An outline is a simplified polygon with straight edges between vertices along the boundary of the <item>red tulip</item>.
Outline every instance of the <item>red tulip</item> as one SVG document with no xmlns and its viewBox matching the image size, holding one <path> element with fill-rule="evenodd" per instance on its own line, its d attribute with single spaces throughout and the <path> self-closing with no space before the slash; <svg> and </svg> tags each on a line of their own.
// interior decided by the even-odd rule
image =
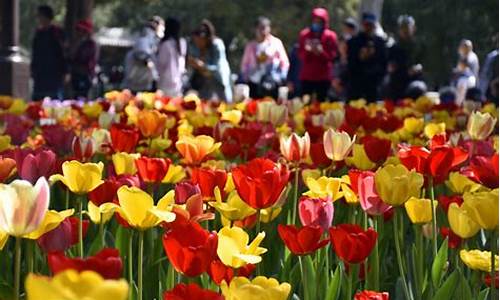
<svg viewBox="0 0 500 300">
<path fill-rule="evenodd" d="M 251 264 L 247 264 L 237 269 L 234 269 L 223 264 L 219 258 L 217 258 L 211 262 L 210 266 L 207 272 L 211 279 L 219 286 L 223 280 L 230 282 L 234 276 L 249 277 L 254 271 L 257 265 Z"/>
<path fill-rule="evenodd" d="M 240 197 L 250 206 L 256 209 L 260 209 L 269 207 L 275 204 L 278 200 L 281 194 L 288 182 L 289 172 L 285 165 L 277 164 L 268 159 L 256 158 L 245 164 L 239 165 L 233 169 L 232 174 L 236 189 Z"/>
<path fill-rule="evenodd" d="M 482 184 L 489 188 L 495 189 L 499 187 L 498 181 L 499 175 L 499 156 L 500 155 L 496 154 L 490 157 L 477 156 L 472 159 L 469 166 L 470 175 L 469 177 L 473 180 Z"/>
<path fill-rule="evenodd" d="M 327 230 L 331 225 L 333 219 L 334 213 L 333 201 L 317 198 L 301 197 L 298 204 L 299 216 L 302 226 L 320 226 L 323 230 Z"/>
<path fill-rule="evenodd" d="M 365 171 L 363 171 L 356 169 L 349 169 L 348 174 L 351 184 L 350 186 L 354 193 L 358 194 L 358 184 L 359 176 Z"/>
<path fill-rule="evenodd" d="M 365 171 L 360 173 L 357 179 L 358 188 L 357 188 L 360 205 L 363 210 L 368 214 L 372 216 L 382 215 L 390 209 L 391 209 L 391 206 L 383 202 L 376 190 L 374 177 L 376 173 L 369 171 Z"/>
<path fill-rule="evenodd" d="M 198 286 L 197 284 L 193 283 L 188 284 L 180 283 L 175 286 L 172 290 L 168 291 L 163 294 L 163 300 L 189 300 L 193 299 L 214 300 L 224 300 L 224 296 L 221 295 L 213 291 L 208 289 L 204 289 Z"/>
<path fill-rule="evenodd" d="M 201 190 L 204 200 L 209 200 L 214 198 L 214 188 L 218 187 L 221 192 L 223 193 L 227 178 L 227 174 L 224 170 L 201 168 L 193 168 L 191 175 L 191 179 L 193 183 L 198 185 Z"/>
<path fill-rule="evenodd" d="M 365 136 L 362 140 L 363 146 L 366 154 L 371 161 L 379 164 L 383 163 L 391 153 L 392 142 L 387 139 L 378 138 L 373 136 Z"/>
<path fill-rule="evenodd" d="M 288 225 L 278 224 L 278 232 L 280 237 L 285 244 L 288 249 L 295 255 L 307 255 L 312 253 L 328 244 L 328 239 L 321 240 L 323 232 L 322 228 L 318 226 L 305 226 L 301 228 L 298 228 L 294 225 Z"/>
<path fill-rule="evenodd" d="M 3 134 L 11 137 L 11 143 L 14 145 L 21 145 L 25 143 L 30 133 L 30 131 L 33 126 L 33 122 L 21 116 L 11 115 L 12 114 L 7 114 L 0 117 L 0 123 L 2 120 L 5 125 L 5 130 L 4 128 Z"/>
<path fill-rule="evenodd" d="M 489 287 L 491 286 L 491 274 L 489 273 L 487 273 L 484 278 L 484 284 Z M 498 289 L 499 285 L 499 272 L 497 271 L 495 271 L 494 279 L 495 281 L 495 288 Z"/>
<path fill-rule="evenodd" d="M 438 197 L 438 201 L 440 205 L 447 214 L 448 210 L 449 207 L 451 203 L 457 203 L 460 207 L 463 202 L 463 200 L 462 196 L 458 195 L 451 196 L 441 195 Z"/>
<path fill-rule="evenodd" d="M 95 150 L 94 140 L 90 137 L 83 137 L 75 136 L 75 137 L 72 142 L 72 149 L 75 159 L 83 162 L 84 161 L 89 161 L 92 157 L 94 155 L 96 148 Z"/>
<path fill-rule="evenodd" d="M 448 248 L 452 249 L 456 249 L 461 245 L 462 241 L 462 239 L 451 230 L 447 227 L 441 227 L 440 230 L 441 236 L 442 234 L 443 239 L 448 238 Z"/>
<path fill-rule="evenodd" d="M 356 108 L 349 105 L 348 104 L 345 108 L 345 117 L 346 123 L 351 125 L 350 126 L 354 129 L 355 129 L 360 126 L 364 119 L 366 119 L 367 113 L 365 109 L 361 108 Z"/>
<path fill-rule="evenodd" d="M 353 224 L 343 224 L 330 228 L 330 237 L 335 253 L 346 263 L 353 264 L 360 263 L 366 259 L 371 252 L 377 241 L 377 232 L 372 228 L 368 228 L 365 232 L 360 226 Z"/>
<path fill-rule="evenodd" d="M 123 184 L 114 178 L 108 178 L 100 185 L 92 191 L 88 193 L 89 200 L 93 202 L 96 206 L 100 206 L 101 204 L 109 202 L 113 202 L 117 197 L 117 192 L 118 188 L 125 184 Z"/>
<path fill-rule="evenodd" d="M 139 130 L 135 127 L 122 124 L 113 124 L 110 129 L 111 143 L 112 148 L 114 152 L 124 152 L 131 153 L 135 152 L 135 149 L 139 140 L 140 136 Z"/>
<path fill-rule="evenodd" d="M 201 194 L 195 194 L 186 200 L 186 205 L 184 209 L 179 208 L 175 207 L 171 210 L 176 214 L 177 218 L 172 222 L 179 222 L 184 223 L 189 220 L 196 222 L 202 222 L 200 221 L 210 220 L 214 219 L 215 215 L 213 212 L 204 212 L 204 203 Z M 172 225 L 175 226 L 175 224 Z"/>
<path fill-rule="evenodd" d="M 354 299 L 355 300 L 389 300 L 389 294 L 386 292 L 379 292 L 373 291 L 365 290 L 355 294 Z"/>
<path fill-rule="evenodd" d="M 98 273 L 106 279 L 117 279 L 121 277 L 123 265 L 118 249 L 108 248 L 104 248 L 95 255 L 84 259 L 80 258 L 71 258 L 67 257 L 61 252 L 52 253 L 48 254 L 48 264 L 51 271 L 56 274 L 65 270 L 70 269 L 76 270 L 80 272 L 90 270 Z"/>
<path fill-rule="evenodd" d="M 184 182 L 180 182 L 175 185 L 175 203 L 178 204 L 185 204 L 188 199 L 193 196 L 202 193 L 198 184 L 193 184 L 192 182 L 188 181 L 182 181 Z"/>
<path fill-rule="evenodd" d="M 231 139 L 236 140 L 238 144 L 244 147 L 253 147 L 257 142 L 261 136 L 261 128 L 237 127 L 227 128 L 224 132 L 224 139 Z"/>
<path fill-rule="evenodd" d="M 153 183 L 160 183 L 164 178 L 168 171 L 170 164 L 170 160 L 162 158 L 153 158 L 142 156 L 135 161 L 139 176 L 144 182 Z"/>
<path fill-rule="evenodd" d="M 66 218 L 70 221 L 71 227 L 71 245 L 75 245 L 79 242 L 78 231 L 78 227 L 79 219 L 76 217 L 70 217 Z M 88 230 L 88 228 L 90 223 L 89 220 L 83 220 L 82 223 L 82 232 L 84 239 L 86 235 Z"/>
<path fill-rule="evenodd" d="M 196 222 L 188 221 L 183 225 L 174 227 L 163 236 L 163 246 L 170 261 L 176 270 L 187 276 L 193 277 L 201 274 L 207 271 L 211 262 L 216 258 L 217 245 L 218 240 L 215 232 L 210 233 L 204 229 Z"/>
<path fill-rule="evenodd" d="M 60 154 L 65 154 L 71 152 L 73 139 L 76 137 L 72 129 L 67 130 L 61 125 L 47 125 L 42 127 L 42 134 L 44 138 L 47 145 L 56 151 Z"/>
<path fill-rule="evenodd" d="M 310 152 L 310 156 L 312 160 L 314 165 L 319 167 L 319 166 L 323 167 L 332 165 L 332 160 L 331 160 L 326 156 L 323 143 L 312 143 L 311 145 Z"/>
<path fill-rule="evenodd" d="M 54 252 L 61 252 L 65 251 L 72 246 L 72 227 L 69 218 L 67 218 L 54 229 L 44 234 L 37 239 L 37 243 L 42 250 L 47 253 Z"/>
<path fill-rule="evenodd" d="M 399 159 L 404 166 L 410 170 L 414 170 L 419 173 L 426 174 L 427 170 L 427 160 L 430 154 L 430 151 L 424 147 L 418 146 L 400 146 L 400 150 L 399 148 L 398 155 Z"/>
</svg>

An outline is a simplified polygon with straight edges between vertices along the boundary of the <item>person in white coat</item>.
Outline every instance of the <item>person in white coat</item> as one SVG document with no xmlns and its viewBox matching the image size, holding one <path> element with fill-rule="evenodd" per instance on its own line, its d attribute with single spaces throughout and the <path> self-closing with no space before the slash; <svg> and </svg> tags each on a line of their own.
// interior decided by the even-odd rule
<svg viewBox="0 0 500 300">
<path fill-rule="evenodd" d="M 183 83 L 182 78 L 186 70 L 186 61 L 187 43 L 185 39 L 180 36 L 180 30 L 181 26 L 179 21 L 174 18 L 167 18 L 165 24 L 165 34 L 159 47 L 157 62 L 159 77 L 158 87 L 166 96 L 173 97 L 181 96 L 182 94 Z"/>
</svg>

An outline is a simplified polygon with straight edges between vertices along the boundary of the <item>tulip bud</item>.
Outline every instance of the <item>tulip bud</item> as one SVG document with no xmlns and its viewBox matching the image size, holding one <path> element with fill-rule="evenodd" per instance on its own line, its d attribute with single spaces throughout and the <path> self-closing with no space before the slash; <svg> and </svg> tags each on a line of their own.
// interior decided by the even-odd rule
<svg viewBox="0 0 500 300">
<path fill-rule="evenodd" d="M 329 228 L 332 223 L 333 218 L 334 214 L 334 207 L 332 201 L 319 198 L 302 197 L 299 202 L 298 209 L 299 207 L 299 216 L 302 226 L 319 226 L 326 230 Z"/>
<path fill-rule="evenodd" d="M 95 151 L 95 143 L 92 137 L 75 136 L 72 142 L 72 147 L 73 155 L 74 153 L 76 159 L 80 161 L 88 161 L 93 155 Z"/>
<path fill-rule="evenodd" d="M 353 146 L 356 138 L 356 135 L 351 139 L 348 133 L 344 132 L 340 132 L 332 129 L 329 129 L 324 133 L 323 138 L 324 148 L 326 156 L 334 161 L 342 161 L 347 157 Z"/>
<path fill-rule="evenodd" d="M 495 127 L 497 120 L 488 113 L 473 112 L 470 116 L 467 125 L 467 131 L 471 138 L 475 140 L 483 140 L 487 138 L 491 134 Z"/>
<path fill-rule="evenodd" d="M 307 131 L 303 137 L 298 136 L 296 133 L 291 133 L 293 134 L 288 137 L 281 136 L 280 141 L 280 149 L 281 153 L 288 161 L 292 162 L 299 162 L 308 158 L 310 150 L 310 139 Z"/>
</svg>

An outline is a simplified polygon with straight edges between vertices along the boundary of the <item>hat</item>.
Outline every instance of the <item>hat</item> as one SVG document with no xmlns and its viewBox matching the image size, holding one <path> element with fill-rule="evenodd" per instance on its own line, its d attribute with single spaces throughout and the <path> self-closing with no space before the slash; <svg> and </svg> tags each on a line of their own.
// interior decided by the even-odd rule
<svg viewBox="0 0 500 300">
<path fill-rule="evenodd" d="M 362 22 L 365 23 L 375 24 L 377 22 L 377 18 L 375 14 L 368 12 L 366 12 L 362 14 Z"/>
<path fill-rule="evenodd" d="M 415 21 L 413 17 L 409 15 L 402 15 L 398 17 L 398 25 L 401 26 L 407 26 L 412 27 L 415 25 Z"/>
<path fill-rule="evenodd" d="M 83 31 L 90 34 L 91 33 L 93 32 L 93 25 L 91 21 L 89 20 L 80 20 L 82 21 L 78 21 L 76 25 L 76 29 L 79 30 Z"/>
<path fill-rule="evenodd" d="M 343 26 L 344 25 L 350 28 L 356 29 L 357 27 L 357 23 L 355 19 L 351 17 L 346 18 L 343 22 Z"/>
</svg>

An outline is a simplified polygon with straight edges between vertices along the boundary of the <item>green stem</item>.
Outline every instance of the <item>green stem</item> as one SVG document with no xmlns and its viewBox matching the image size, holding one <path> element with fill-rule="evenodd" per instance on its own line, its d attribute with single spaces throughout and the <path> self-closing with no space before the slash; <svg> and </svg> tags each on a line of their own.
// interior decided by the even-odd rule
<svg viewBox="0 0 500 300">
<path fill-rule="evenodd" d="M 491 262 L 490 279 L 491 277 L 490 286 L 490 298 L 491 300 L 498 299 L 495 286 L 495 281 L 496 283 L 495 276 L 495 255 L 497 247 L 496 237 L 497 233 L 496 227 L 491 233 L 490 244 L 491 258 Z"/>
<path fill-rule="evenodd" d="M 138 244 L 139 242 L 138 249 L 138 266 L 137 264 L 138 270 L 138 300 L 142 300 L 143 298 L 143 262 L 144 242 L 144 231 L 139 231 L 139 237 Z"/>
<path fill-rule="evenodd" d="M 65 194 L 65 209 L 69 209 L 69 205 L 70 193 L 69 189 L 66 189 Z"/>
<path fill-rule="evenodd" d="M 302 277 L 303 289 L 303 299 L 305 300 L 309 300 L 309 296 L 307 280 L 307 274 L 305 274 L 302 261 L 302 256 L 298 256 L 299 261 L 299 265 Z"/>
<path fill-rule="evenodd" d="M 128 271 L 129 291 L 129 299 L 133 299 L 133 272 L 133 239 L 134 231 L 130 230 L 129 238 L 128 243 L 128 258 L 127 256 L 128 264 Z"/>
<path fill-rule="evenodd" d="M 415 277 L 416 285 L 416 297 L 418 300 L 422 299 L 423 272 L 423 251 L 424 253 L 423 244 L 423 237 L 421 225 L 416 224 L 415 227 L 415 240 L 417 252 L 416 262 L 414 262 L 416 271 Z"/>
<path fill-rule="evenodd" d="M 346 300 L 351 300 L 352 298 L 352 291 L 353 281 L 353 277 L 354 269 L 353 271 L 354 264 L 349 266 L 349 272 L 346 272 L 347 280 L 346 296 Z"/>
<path fill-rule="evenodd" d="M 101 247 L 104 248 L 105 246 L 105 235 L 104 228 L 103 213 L 101 213 L 100 221 L 99 226 L 99 235 L 101 239 Z"/>
<path fill-rule="evenodd" d="M 34 241 L 30 240 L 31 239 L 26 239 L 26 261 L 28 273 L 33 273 L 34 267 Z"/>
<path fill-rule="evenodd" d="M 437 229 L 437 225 L 436 214 L 434 204 L 435 199 L 433 181 L 433 179 L 430 175 L 428 178 L 429 189 L 431 201 L 432 224 L 432 232 L 433 252 L 433 260 L 436 256 L 438 247 L 437 246 L 437 233 L 436 235 Z"/>
<path fill-rule="evenodd" d="M 84 199 L 80 198 L 78 200 L 78 212 L 79 218 L 78 229 L 78 233 L 79 241 L 78 246 L 79 254 L 80 258 L 83 258 L 84 254 L 83 235 L 83 200 Z"/>
<path fill-rule="evenodd" d="M 372 272 L 374 273 L 374 289 L 375 291 L 379 291 L 380 284 L 379 283 L 380 279 L 379 278 L 379 264 L 380 266 L 379 257 L 379 240 L 378 238 L 375 244 L 373 255 L 374 261 L 372 268 Z M 376 216 L 373 218 L 375 230 L 380 233 L 378 224 L 380 216 Z"/>
<path fill-rule="evenodd" d="M 15 259 L 14 280 L 14 294 L 15 292 L 14 298 L 15 300 L 19 300 L 20 298 L 20 287 L 21 267 L 21 246 L 22 238 L 20 237 L 16 237 L 15 242 Z"/>
<path fill-rule="evenodd" d="M 258 209 L 256 215 L 256 232 L 255 236 L 256 236 L 260 233 L 261 227 L 261 219 L 260 221 L 261 214 L 260 209 Z M 261 273 L 260 272 L 260 264 L 259 262 L 256 266 L 256 274 L 258 277 Z"/>
<path fill-rule="evenodd" d="M 296 224 L 296 216 L 298 200 L 298 191 L 299 175 L 299 171 L 300 169 L 298 163 L 295 169 L 294 188 L 294 197 L 292 203 L 293 206 L 292 211 L 292 223 L 290 224 Z"/>
<path fill-rule="evenodd" d="M 395 211 L 393 229 L 395 248 L 397 257 L 397 261 L 400 275 L 402 279 L 403 283 L 404 292 L 406 300 L 411 300 L 405 275 L 405 272 L 403 266 L 403 262 L 399 240 L 398 231 L 398 210 L 396 209 Z"/>
</svg>

